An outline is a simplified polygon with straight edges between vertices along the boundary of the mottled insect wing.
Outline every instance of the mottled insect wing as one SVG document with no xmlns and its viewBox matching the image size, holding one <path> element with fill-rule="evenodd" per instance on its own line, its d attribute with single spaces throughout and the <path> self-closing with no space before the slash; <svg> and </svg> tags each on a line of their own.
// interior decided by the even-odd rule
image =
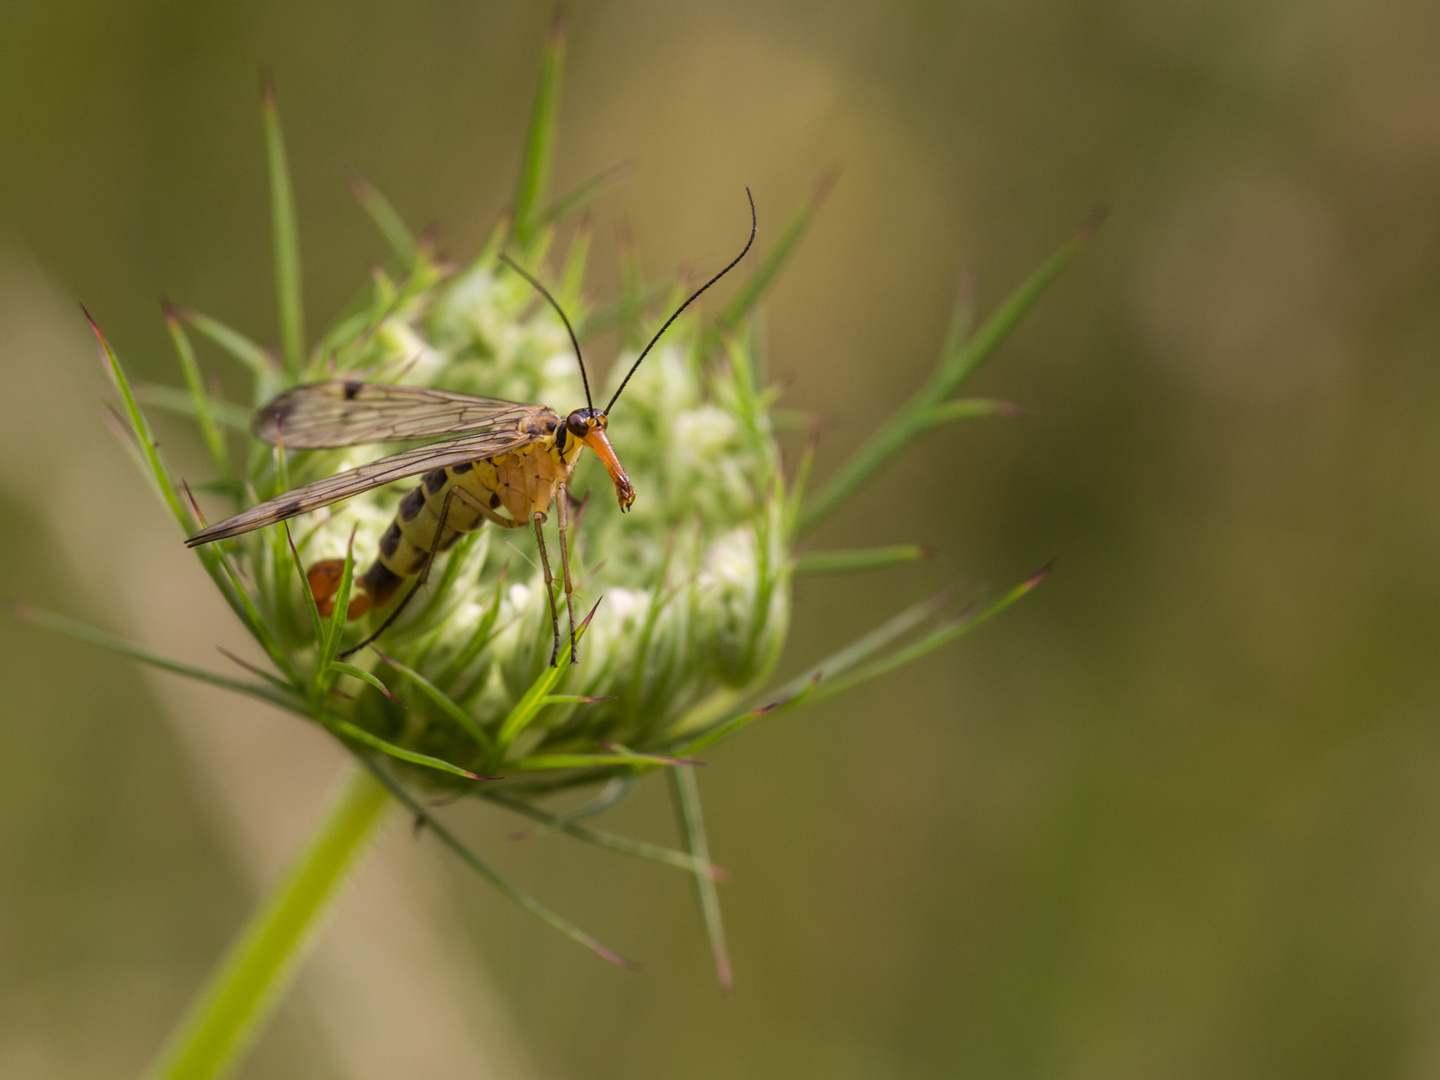
<svg viewBox="0 0 1440 1080">
<path fill-rule="evenodd" d="M 513 426 L 539 406 L 448 392 L 436 389 L 338 380 L 298 386 L 278 396 L 255 414 L 251 429 L 257 437 L 273 445 L 279 443 L 290 449 L 335 448 L 373 443 L 403 441 Z"/>
<path fill-rule="evenodd" d="M 298 386 L 282 394 L 257 412 L 251 428 L 260 439 L 292 449 L 332 448 L 451 435 L 458 438 L 398 453 L 289 491 L 193 535 L 186 542 L 191 546 L 228 538 L 282 521 L 407 477 L 508 452 L 533 440 L 522 421 L 544 407 L 425 388 L 337 380 Z"/>
<path fill-rule="evenodd" d="M 534 437 L 519 430 L 511 423 L 502 430 L 482 432 L 398 453 L 308 484 L 280 495 L 193 535 L 185 541 L 190 547 L 243 534 L 320 508 L 383 485 L 433 470 L 503 454 L 532 441 Z"/>
</svg>

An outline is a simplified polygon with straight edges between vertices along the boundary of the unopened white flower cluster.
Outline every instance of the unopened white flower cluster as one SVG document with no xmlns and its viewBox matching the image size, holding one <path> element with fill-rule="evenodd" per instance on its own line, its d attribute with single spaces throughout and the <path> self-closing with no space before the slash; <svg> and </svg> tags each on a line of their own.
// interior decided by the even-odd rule
<svg viewBox="0 0 1440 1080">
<path fill-rule="evenodd" d="M 550 696 L 601 700 L 551 702 L 527 727 L 506 756 L 654 751 L 736 699 L 771 673 L 789 618 L 790 517 L 763 388 L 756 386 L 746 338 L 722 339 L 703 331 L 701 317 L 688 314 L 672 326 L 630 381 L 610 416 L 609 437 L 639 494 L 630 512 L 620 513 L 608 478 L 593 456 L 583 452 L 572 481 L 571 559 L 580 615 L 598 604 L 579 647 L 579 663 L 566 670 Z M 333 707 L 386 741 L 477 771 L 504 771 L 467 728 L 380 655 L 416 672 L 493 736 L 547 665 L 551 648 L 550 609 L 532 533 L 485 526 L 436 562 L 428 585 L 372 650 L 351 658 L 383 680 L 394 701 L 369 687 Z M 494 242 L 471 265 L 457 271 L 435 265 L 422 250 L 400 283 L 378 274 L 370 302 L 324 337 L 302 379 L 356 377 L 548 405 L 563 414 L 586 403 L 579 369 L 565 328 L 528 283 L 497 260 Z M 364 570 L 411 481 L 361 495 L 291 523 L 303 563 L 344 556 L 353 534 L 356 574 Z M 267 612 L 297 650 L 314 645 L 313 621 L 298 574 L 261 572 L 255 578 L 272 581 Z M 578 287 L 585 238 L 580 235 L 559 281 L 545 269 L 546 233 L 526 259 L 583 329 L 586 312 Z M 380 456 L 383 448 L 286 454 L 285 479 L 291 487 Z M 267 448 L 256 448 L 251 472 L 280 490 L 277 461 Z M 606 402 L 633 356 L 621 355 L 611 366 L 611 385 L 592 384 L 597 402 Z M 353 625 L 346 641 L 356 641 L 384 616 L 383 610 Z M 262 544 L 256 540 L 241 545 L 263 564 Z M 278 381 L 260 388 L 264 397 L 286 388 Z M 424 769 L 425 779 L 449 783 L 451 777 Z M 553 510 L 546 543 L 556 550 Z"/>
</svg>

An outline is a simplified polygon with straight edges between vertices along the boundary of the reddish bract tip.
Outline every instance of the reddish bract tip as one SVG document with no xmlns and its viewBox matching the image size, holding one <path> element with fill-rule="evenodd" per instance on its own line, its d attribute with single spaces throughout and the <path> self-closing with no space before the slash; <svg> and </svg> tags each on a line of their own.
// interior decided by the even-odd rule
<svg viewBox="0 0 1440 1080">
<path fill-rule="evenodd" d="M 1096 206 L 1086 218 L 1076 235 L 1076 239 L 1081 242 L 1087 241 L 1101 228 L 1109 213 L 1109 206 L 1103 203 Z"/>
<path fill-rule="evenodd" d="M 267 67 L 262 66 L 259 73 L 260 87 L 262 106 L 266 111 L 274 111 L 276 104 L 276 95 L 272 71 Z"/>
<path fill-rule="evenodd" d="M 577 637 L 587 629 L 597 610 L 603 598 L 603 594 L 596 602 L 577 629 Z"/>
<path fill-rule="evenodd" d="M 973 307 L 978 291 L 978 275 L 973 268 L 966 268 L 961 274 L 957 289 L 957 306 L 965 308 Z"/>
<path fill-rule="evenodd" d="M 843 167 L 835 165 L 825 172 L 812 190 L 809 201 L 812 209 L 818 209 L 826 200 L 843 172 Z"/>
<path fill-rule="evenodd" d="M 1043 582 L 1053 569 L 1056 560 L 1052 559 L 1033 575 L 1022 583 L 1022 587 L 1028 590 L 1033 588 Z"/>
<path fill-rule="evenodd" d="M 568 20 L 566 12 L 563 6 L 557 5 L 551 21 L 549 36 L 553 43 L 563 43 L 567 34 L 568 26 Z"/>
<path fill-rule="evenodd" d="M 636 962 L 623 957 L 592 940 L 586 943 L 591 950 L 611 964 L 625 970 L 632 971 L 640 971 L 640 965 Z"/>
<path fill-rule="evenodd" d="M 181 483 L 197 522 L 203 530 L 206 526 L 206 522 L 202 513 L 188 485 L 188 481 L 182 477 Z"/>
<path fill-rule="evenodd" d="M 104 336 L 94 319 L 83 304 L 79 305 L 92 330 L 103 346 L 105 342 Z"/>
</svg>

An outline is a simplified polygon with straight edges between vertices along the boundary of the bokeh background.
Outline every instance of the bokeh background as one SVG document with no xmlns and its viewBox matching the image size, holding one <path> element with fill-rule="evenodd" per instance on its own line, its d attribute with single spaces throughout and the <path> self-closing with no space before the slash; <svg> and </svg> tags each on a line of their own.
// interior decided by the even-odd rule
<svg viewBox="0 0 1440 1080">
<path fill-rule="evenodd" d="M 397 825 L 365 867 L 242 1076 L 355 1080 L 386 1077 L 1423 1077 L 1440 1070 L 1440 8 L 1420 0 L 1006 0 L 667 4 L 574 3 L 555 183 L 560 191 L 621 160 L 630 179 L 595 206 L 594 295 L 615 296 L 617 236 L 629 229 L 650 278 L 721 261 L 744 231 L 743 184 L 752 185 L 769 238 L 832 166 L 842 178 L 766 308 L 771 367 L 791 405 L 826 415 L 821 473 L 920 383 L 933 363 L 961 272 L 978 271 L 982 309 L 995 303 L 1103 200 L 1112 218 L 973 387 L 1024 404 L 1028 420 L 977 422 L 929 437 L 825 527 L 815 546 L 928 542 L 939 559 L 870 577 L 800 583 L 789 670 L 950 579 L 973 591 L 1006 585 L 1058 557 L 1050 582 L 985 630 L 902 674 L 719 746 L 701 777 L 737 973 L 733 997 L 718 992 L 687 883 L 675 873 L 551 838 L 515 844 L 499 811 L 459 813 L 466 834 L 520 882 L 645 967 L 638 975 L 606 968 Z M 445 2 L 200 5 L 82 1 L 6 4 L 0 56 L 0 594 L 60 610 L 206 664 L 239 636 L 101 421 L 106 388 L 76 302 L 89 306 L 135 375 L 178 383 L 156 300 L 163 295 L 275 340 L 257 68 L 273 67 L 298 191 L 309 327 L 322 328 L 385 250 L 343 185 L 357 169 L 457 256 L 473 252 L 509 198 L 550 12 L 543 5 Z M 135 1077 L 211 964 L 304 833 L 343 764 L 327 740 L 299 724 L 0 617 L 0 1077 Z M 616 828 L 670 841 L 665 791 L 656 784 L 614 814 Z M 232 398 L 247 399 L 242 371 L 206 353 Z M 183 427 L 167 425 L 167 454 L 197 463 Z"/>
</svg>

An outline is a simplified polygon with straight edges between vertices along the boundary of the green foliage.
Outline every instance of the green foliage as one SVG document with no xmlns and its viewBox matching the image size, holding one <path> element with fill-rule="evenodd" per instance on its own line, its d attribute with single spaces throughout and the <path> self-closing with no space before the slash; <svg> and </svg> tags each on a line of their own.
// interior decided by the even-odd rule
<svg viewBox="0 0 1440 1080">
<path fill-rule="evenodd" d="M 679 868 L 693 877 L 720 982 L 729 987 L 730 969 L 691 755 L 748 726 L 892 672 L 975 628 L 1030 590 L 1042 572 L 993 603 L 955 611 L 948 592 L 913 606 L 777 689 L 767 690 L 789 630 L 791 576 L 877 570 L 926 556 L 916 545 L 796 555 L 799 534 L 854 494 L 903 448 L 938 425 L 965 418 L 1016 414 L 1008 403 L 953 397 L 1078 250 L 1088 230 L 1068 243 L 971 336 L 971 306 L 965 293 L 933 378 L 806 502 L 813 440 L 792 477 L 784 475 L 771 407 L 779 393 L 757 375 L 761 343 L 750 321 L 824 198 L 826 180 L 710 326 L 689 311 L 676 322 L 627 386 L 610 421 L 609 435 L 641 496 L 623 515 L 593 457 L 583 456 L 570 486 L 584 504 L 573 516 L 570 565 L 589 603 L 576 663 L 565 648 L 551 666 L 550 604 L 527 534 L 484 529 L 456 546 L 434 569 L 424 601 L 410 606 L 377 647 L 347 656 L 387 612 L 347 623 L 347 601 L 404 488 L 371 491 L 298 521 L 300 540 L 280 525 L 195 550 L 213 581 L 275 667 L 270 673 L 240 662 L 258 682 L 203 671 L 61 617 L 24 609 L 36 622 L 168 670 L 258 698 L 322 726 L 349 748 L 373 780 L 470 866 L 525 908 L 611 962 L 628 963 L 503 879 L 458 841 L 410 790 L 478 797 L 583 841 Z M 244 335 L 196 312 L 165 308 L 186 388 L 132 387 L 107 341 L 95 328 L 141 465 L 184 534 L 203 524 L 188 488 L 182 500 L 147 425 L 140 401 L 194 417 L 215 465 L 217 489 L 244 503 L 361 463 L 386 447 L 290 452 L 255 444 L 243 464 L 232 461 L 222 428 L 240 424 L 236 406 L 209 396 L 184 326 L 192 327 L 246 365 L 255 377 L 257 407 L 288 386 L 335 377 L 402 382 L 572 409 L 584 401 L 567 333 L 525 280 L 497 259 L 503 251 L 545 280 L 559 216 L 587 202 L 610 179 L 604 175 L 546 209 L 564 49 L 564 28 L 557 23 L 546 52 L 512 212 L 473 261 L 461 268 L 439 264 L 380 193 L 357 179 L 355 194 L 396 255 L 308 352 L 304 335 L 296 216 L 275 97 L 267 82 L 264 95 L 282 364 Z M 581 327 L 617 322 L 627 345 L 595 399 L 606 400 L 658 322 L 646 319 L 647 291 L 632 268 L 613 316 L 591 311 L 581 292 L 590 237 L 576 230 L 551 287 Z M 687 850 L 679 853 L 582 824 L 628 795 L 638 777 L 667 770 Z M 253 1024 L 284 971 L 286 957 L 246 958 L 243 945 L 217 979 L 247 978 L 254 1001 L 219 983 L 206 992 L 236 1024 Z M 344 558 L 340 589 L 327 619 L 317 613 L 303 559 Z M 598 787 L 592 802 L 565 817 L 539 805 L 551 791 Z M 223 1054 L 244 1043 L 239 1030 L 217 1033 L 203 1008 L 193 1034 Z M 268 949 L 299 949 L 303 934 L 257 923 L 250 939 Z M 321 909 L 323 888 L 308 885 L 308 908 L 279 896 L 261 919 Z M 183 1045 L 166 1060 L 192 1061 Z"/>
<path fill-rule="evenodd" d="M 969 308 L 963 305 L 934 379 L 795 518 L 807 464 L 788 491 L 768 409 L 774 395 L 754 381 L 750 333 L 712 335 L 693 318 L 683 316 L 627 386 L 609 430 L 642 497 L 622 516 L 593 460 L 583 459 L 572 486 L 588 498 L 572 532 L 572 565 L 582 593 L 602 595 L 585 621 L 579 662 L 549 665 L 549 603 L 532 555 L 514 537 L 485 532 L 456 548 L 436 572 L 431 596 L 389 630 L 383 647 L 342 662 L 341 651 L 370 629 L 344 620 L 359 551 L 372 552 L 394 513 L 395 493 L 372 491 L 314 516 L 302 540 L 309 558 L 344 557 L 344 573 L 332 615 L 318 619 L 298 550 L 282 525 L 196 552 L 277 667 L 276 685 L 235 681 L 233 688 L 300 711 L 354 747 L 377 751 L 412 768 L 403 778 L 458 793 L 513 799 L 659 768 L 765 715 L 815 700 L 916 658 L 979 623 L 922 604 L 760 705 L 753 704 L 784 648 L 791 574 L 869 571 L 926 556 L 913 544 L 865 551 L 792 553 L 796 534 L 930 426 L 962 417 L 1014 414 L 1005 403 L 946 398 L 989 354 L 1076 249 L 1077 239 L 1045 267 L 971 339 L 964 334 Z M 476 260 L 458 271 L 439 268 L 421 246 L 401 278 L 377 274 L 371 290 L 279 387 L 262 379 L 264 396 L 285 385 L 354 372 L 518 400 L 575 403 L 583 396 L 563 328 L 522 279 L 497 262 L 504 226 Z M 359 462 L 363 449 L 280 454 L 262 446 L 251 453 L 245 478 L 249 491 L 273 493 Z M 181 320 L 257 363 L 264 351 L 194 313 L 174 312 L 169 319 L 190 391 L 188 411 L 218 443 L 217 410 L 203 392 Z M 104 345 L 148 470 L 180 524 L 190 532 L 200 521 L 177 496 L 122 369 Z M 722 319 L 739 319 L 757 300 L 779 265 L 774 252 Z M 541 266 L 555 233 L 545 226 L 521 256 Z M 934 627 L 886 659 L 876 653 L 927 619 Z M 784 255 L 810 218 L 813 204 L 796 219 L 777 250 Z M 571 252 L 564 291 L 576 292 L 580 257 Z M 359 681 L 359 694 L 336 694 L 341 675 Z M 500 774 L 508 781 L 475 786 L 474 776 Z"/>
</svg>

